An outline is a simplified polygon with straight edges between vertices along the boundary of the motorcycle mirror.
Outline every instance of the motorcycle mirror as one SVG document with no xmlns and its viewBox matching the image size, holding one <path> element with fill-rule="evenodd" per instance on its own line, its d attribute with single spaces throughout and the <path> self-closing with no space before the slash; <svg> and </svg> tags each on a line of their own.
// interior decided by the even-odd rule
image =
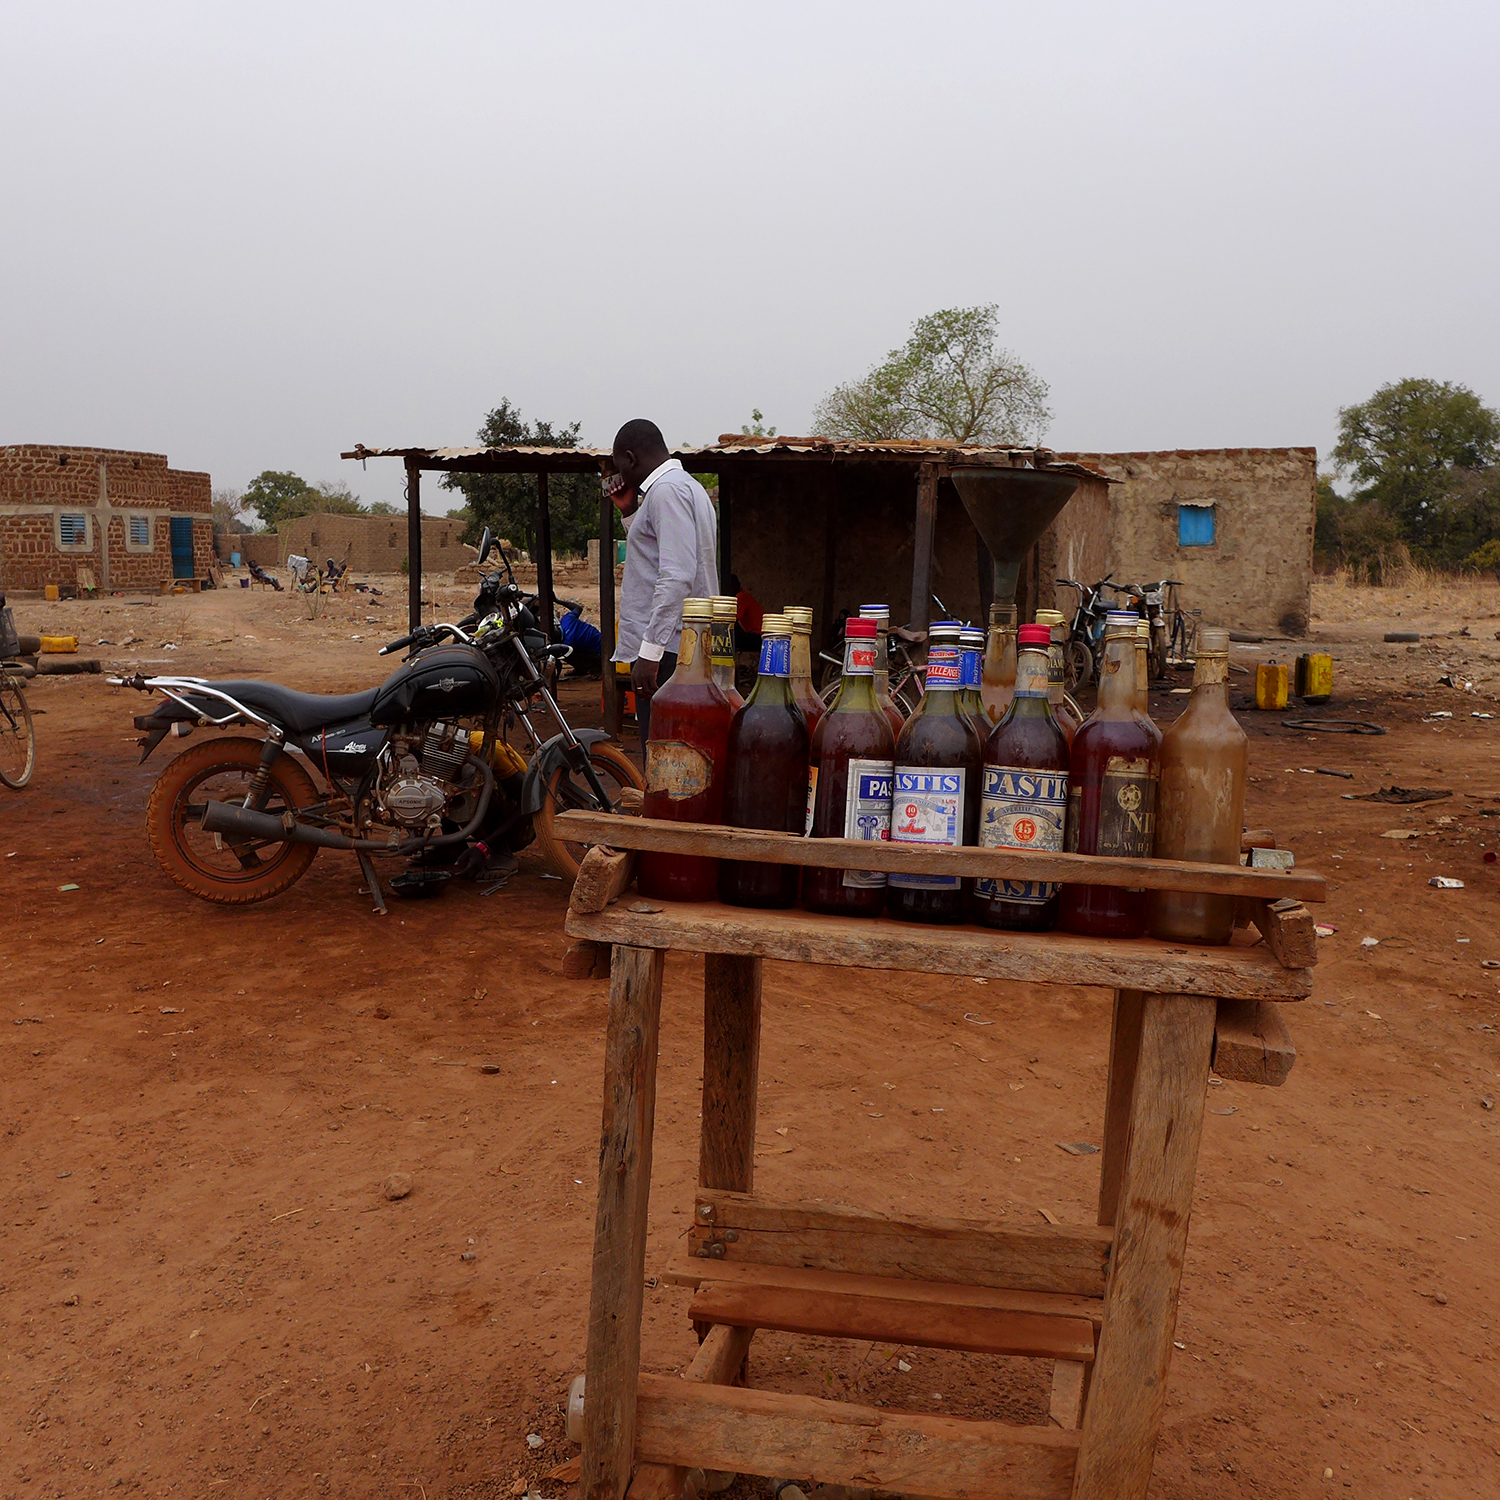
<svg viewBox="0 0 1500 1500">
<path fill-rule="evenodd" d="M 486 561 L 494 546 L 494 539 L 490 529 L 487 525 L 483 531 L 479 548 L 477 562 L 481 565 Z"/>
</svg>

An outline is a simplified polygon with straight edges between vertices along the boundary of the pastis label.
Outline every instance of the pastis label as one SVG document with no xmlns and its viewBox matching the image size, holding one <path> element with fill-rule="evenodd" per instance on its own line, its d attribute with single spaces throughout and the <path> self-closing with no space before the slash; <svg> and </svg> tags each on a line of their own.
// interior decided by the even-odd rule
<svg viewBox="0 0 1500 1500">
<path fill-rule="evenodd" d="M 1058 852 L 1063 848 L 1068 799 L 1068 777 L 1066 772 L 987 766 L 982 770 L 982 807 L 978 842 L 980 846 Z M 982 897 L 1026 904 L 1044 904 L 1058 891 L 1057 883 L 988 878 L 977 881 L 976 893 Z"/>
</svg>

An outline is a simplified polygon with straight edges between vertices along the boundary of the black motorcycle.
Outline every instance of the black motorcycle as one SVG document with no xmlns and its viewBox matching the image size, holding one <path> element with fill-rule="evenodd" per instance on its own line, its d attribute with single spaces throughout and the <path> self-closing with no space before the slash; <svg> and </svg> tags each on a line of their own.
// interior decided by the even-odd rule
<svg viewBox="0 0 1500 1500">
<path fill-rule="evenodd" d="M 151 713 L 136 717 L 144 761 L 166 737 L 184 737 L 198 728 L 252 727 L 258 737 L 215 737 L 176 756 L 153 786 L 146 823 L 153 853 L 167 874 L 187 891 L 218 904 L 250 904 L 281 894 L 305 873 L 320 847 L 354 851 L 379 909 L 384 909 L 371 856 L 396 856 L 432 867 L 478 843 L 482 855 L 525 847 L 535 837 L 554 872 L 571 882 L 586 849 L 563 841 L 553 826 L 557 812 L 571 808 L 618 811 L 623 788 L 644 786 L 636 764 L 603 731 L 570 728 L 547 682 L 549 668 L 568 657 L 568 645 L 549 643 L 516 584 L 493 571 L 482 580 L 473 613 L 459 622 L 419 626 L 380 652 L 408 651 L 405 664 L 376 688 L 346 696 L 300 693 L 268 681 L 220 681 L 140 674 L 111 682 L 165 696 Z M 545 710 L 562 731 L 542 740 L 531 720 Z M 531 743 L 523 756 L 505 737 L 519 726 Z M 494 545 L 487 531 L 479 549 L 482 563 Z"/>
</svg>

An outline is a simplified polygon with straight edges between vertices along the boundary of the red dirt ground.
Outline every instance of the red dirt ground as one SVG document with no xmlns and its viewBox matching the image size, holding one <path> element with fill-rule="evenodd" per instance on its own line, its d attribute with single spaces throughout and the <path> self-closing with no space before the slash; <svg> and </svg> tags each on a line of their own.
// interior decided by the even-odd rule
<svg viewBox="0 0 1500 1500">
<path fill-rule="evenodd" d="M 0 1496 L 502 1497 L 569 1456 L 561 1399 L 583 1359 L 606 983 L 560 977 L 565 890 L 530 859 L 505 891 L 483 899 L 472 886 L 373 918 L 351 858 L 324 852 L 290 895 L 251 911 L 221 911 L 182 894 L 152 864 L 141 813 L 168 751 L 137 767 L 132 694 L 88 678 L 37 681 L 39 772 L 25 793 L 0 793 L 0 891 L 4 897 L 0 1266 Z M 1482 863 L 1500 812 L 1489 693 L 1432 688 L 1436 664 L 1378 644 L 1379 623 L 1340 629 L 1340 685 L 1391 732 L 1379 739 L 1292 735 L 1274 715 L 1245 715 L 1252 737 L 1251 824 L 1271 827 L 1332 885 L 1316 993 L 1289 1016 L 1300 1058 L 1283 1089 L 1212 1088 L 1154 1496 L 1222 1500 L 1269 1496 L 1470 1497 L 1494 1492 L 1500 1399 L 1494 1337 L 1497 1059 L 1500 866 Z M 952 1216 L 1089 1219 L 1099 1158 L 1064 1155 L 1055 1141 L 1097 1140 L 1109 1019 L 1105 993 L 767 967 L 759 1187 L 769 1193 Z M 315 625 L 295 619 L 293 601 L 234 592 L 184 601 L 19 607 L 22 626 L 146 640 L 99 655 L 209 675 L 260 674 L 331 692 L 374 682 L 398 606 L 338 605 Z M 1028 1363 L 769 1336 L 751 1356 L 757 1382 L 916 1409 L 1042 1419 L 1045 1373 Z M 696 1159 L 702 961 L 668 961 L 649 1272 L 662 1267 L 686 1226 Z M 647 1292 L 646 1366 L 672 1371 L 694 1348 L 682 1289 Z M 1452 788 L 1452 799 L 1412 809 L 1341 800 L 1392 781 Z M 389 1204 L 379 1185 L 396 1168 L 414 1174 L 412 1196 Z M 1429 889 L 1434 872 L 1463 878 L 1464 891 Z M 1321 766 L 1352 770 L 1354 781 L 1300 773 Z"/>
</svg>

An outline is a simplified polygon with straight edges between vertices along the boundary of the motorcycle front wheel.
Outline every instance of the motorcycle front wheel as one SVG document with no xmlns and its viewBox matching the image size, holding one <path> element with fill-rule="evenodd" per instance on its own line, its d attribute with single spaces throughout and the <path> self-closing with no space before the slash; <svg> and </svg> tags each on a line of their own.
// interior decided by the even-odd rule
<svg viewBox="0 0 1500 1500">
<path fill-rule="evenodd" d="M 552 871 L 570 884 L 575 880 L 590 845 L 566 841 L 554 826 L 558 813 L 574 809 L 599 811 L 597 799 L 586 778 L 561 765 L 546 784 L 544 802 L 532 819 L 538 847 Z M 620 791 L 628 787 L 645 790 L 645 778 L 639 767 L 617 744 L 598 742 L 589 747 L 590 763 L 612 801 L 618 803 Z"/>
<path fill-rule="evenodd" d="M 1064 680 L 1067 691 L 1075 693 L 1087 687 L 1094 677 L 1094 657 L 1088 643 L 1074 636 L 1064 647 Z"/>
<path fill-rule="evenodd" d="M 232 736 L 201 743 L 183 752 L 168 765 L 154 786 L 147 806 L 147 832 L 152 851 L 163 870 L 179 886 L 204 900 L 225 905 L 253 904 L 282 894 L 306 872 L 318 851 L 310 845 L 237 838 L 203 831 L 201 823 L 206 803 L 211 800 L 242 804 L 261 761 L 261 742 Z M 290 755 L 282 754 L 272 765 L 267 795 L 259 810 L 277 817 L 321 800 L 312 779 Z"/>
</svg>

